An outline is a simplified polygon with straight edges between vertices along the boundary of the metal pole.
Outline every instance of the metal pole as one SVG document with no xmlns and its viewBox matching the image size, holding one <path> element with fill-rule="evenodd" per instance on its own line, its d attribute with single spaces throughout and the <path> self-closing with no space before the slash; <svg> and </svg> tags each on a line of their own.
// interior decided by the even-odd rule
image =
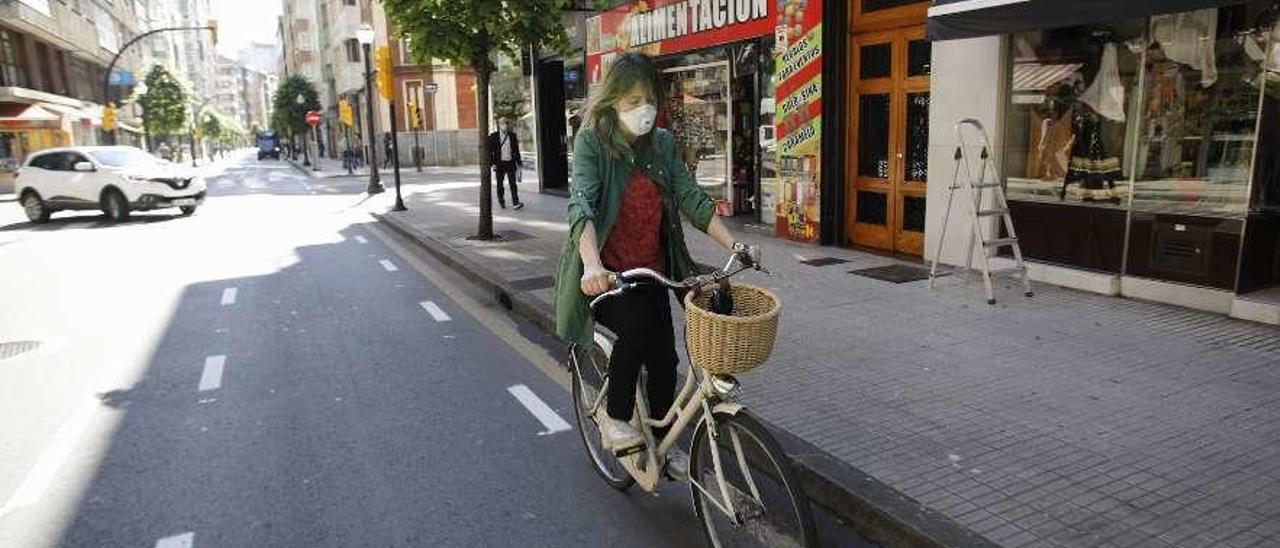
<svg viewBox="0 0 1280 548">
<path fill-rule="evenodd" d="M 312 171 L 319 171 L 320 169 L 319 165 L 320 161 L 319 145 L 320 141 L 318 129 L 318 125 L 312 125 L 312 132 L 315 139 L 316 153 L 315 161 L 312 164 Z"/>
<path fill-rule="evenodd" d="M 368 145 L 369 155 L 370 178 L 367 191 L 370 195 L 384 192 L 385 188 L 380 181 L 376 151 L 376 132 L 374 128 L 374 118 L 375 114 L 373 97 L 374 89 L 372 82 L 372 71 L 370 57 L 370 44 L 363 44 L 365 71 L 365 91 L 367 102 L 368 135 L 366 140 Z"/>
<path fill-rule="evenodd" d="M 400 167 L 398 149 L 398 139 L 396 135 L 397 126 L 395 108 L 395 100 L 389 101 L 390 127 L 391 133 L 392 155 L 396 196 L 396 200 L 393 211 L 403 211 L 407 210 L 402 199 L 401 190 L 401 184 Z"/>
</svg>

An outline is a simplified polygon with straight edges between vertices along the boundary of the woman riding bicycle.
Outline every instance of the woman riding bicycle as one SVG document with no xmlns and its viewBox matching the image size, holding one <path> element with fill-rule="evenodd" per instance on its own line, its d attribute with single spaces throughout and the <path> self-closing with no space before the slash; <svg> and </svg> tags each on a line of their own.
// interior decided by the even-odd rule
<svg viewBox="0 0 1280 548">
<path fill-rule="evenodd" d="M 617 58 L 597 95 L 593 98 L 574 144 L 572 192 L 568 208 L 569 236 L 559 261 L 555 290 L 557 335 L 564 341 L 590 347 L 595 319 L 617 335 L 610 361 L 606 403 L 607 416 L 599 419 L 603 447 L 616 451 L 642 444 L 642 434 L 631 424 L 636 386 L 642 365 L 648 373 L 646 395 L 653 419 L 665 416 L 675 397 L 677 357 L 668 289 L 655 285 L 641 286 L 600 303 L 593 319 L 587 299 L 611 290 L 610 273 L 636 268 L 649 268 L 677 280 L 696 274 L 696 266 L 684 243 L 680 213 L 727 250 L 735 249 L 734 238 L 715 214 L 715 202 L 700 189 L 678 154 L 672 133 L 653 126 L 666 100 L 654 62 L 642 54 L 626 53 Z"/>
</svg>

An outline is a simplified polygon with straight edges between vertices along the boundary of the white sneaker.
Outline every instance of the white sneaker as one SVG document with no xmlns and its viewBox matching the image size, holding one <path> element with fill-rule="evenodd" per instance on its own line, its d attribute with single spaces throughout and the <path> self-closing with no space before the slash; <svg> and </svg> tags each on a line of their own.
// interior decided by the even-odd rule
<svg viewBox="0 0 1280 548">
<path fill-rule="evenodd" d="M 614 451 L 625 449 L 641 444 L 643 439 L 639 431 L 628 422 L 615 419 L 604 414 L 599 421 L 599 427 L 602 437 L 602 445 L 605 450 Z"/>
</svg>

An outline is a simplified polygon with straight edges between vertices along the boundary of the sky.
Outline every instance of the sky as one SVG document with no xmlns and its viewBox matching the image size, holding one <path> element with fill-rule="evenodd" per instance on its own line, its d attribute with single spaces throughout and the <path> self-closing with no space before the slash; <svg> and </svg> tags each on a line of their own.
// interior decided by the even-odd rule
<svg viewBox="0 0 1280 548">
<path fill-rule="evenodd" d="M 232 56 L 245 46 L 251 42 L 276 43 L 277 19 L 283 9 L 280 0 L 209 0 L 215 18 L 219 21 L 218 27 L 219 41 L 217 48 L 222 55 Z"/>
</svg>

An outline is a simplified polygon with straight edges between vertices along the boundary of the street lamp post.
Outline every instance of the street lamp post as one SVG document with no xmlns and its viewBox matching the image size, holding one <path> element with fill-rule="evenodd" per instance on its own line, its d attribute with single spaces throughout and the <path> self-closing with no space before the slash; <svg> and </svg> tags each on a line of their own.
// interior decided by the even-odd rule
<svg viewBox="0 0 1280 548">
<path fill-rule="evenodd" d="M 384 193 L 385 189 L 380 181 L 377 159 L 374 125 L 374 106 L 370 49 L 375 37 L 374 30 L 370 24 L 364 22 L 356 32 L 357 41 L 361 44 L 364 58 L 365 72 L 365 91 L 367 102 L 367 116 L 369 132 L 366 140 L 369 152 L 370 179 L 367 189 L 368 194 Z"/>
<path fill-rule="evenodd" d="M 308 136 L 303 135 L 302 140 L 304 156 L 304 161 L 303 165 L 309 167 L 311 166 L 310 155 L 310 149 Z M 305 104 L 306 100 L 303 94 L 299 93 L 295 98 L 295 102 L 300 108 Z"/>
</svg>

